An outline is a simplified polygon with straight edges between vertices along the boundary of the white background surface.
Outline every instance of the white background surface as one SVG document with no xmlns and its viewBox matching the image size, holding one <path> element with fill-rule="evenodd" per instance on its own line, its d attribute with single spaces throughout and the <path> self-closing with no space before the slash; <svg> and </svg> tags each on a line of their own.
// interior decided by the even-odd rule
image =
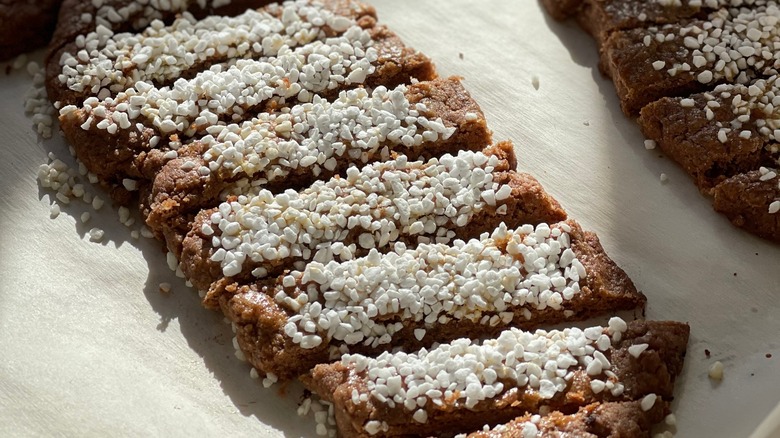
<svg viewBox="0 0 780 438">
<path fill-rule="evenodd" d="M 621 114 L 612 84 L 598 75 L 596 45 L 572 23 L 560 24 L 548 19 L 534 0 L 401 2 L 374 0 L 381 20 L 400 34 L 407 43 L 435 59 L 441 75 L 459 75 L 485 111 L 496 140 L 513 139 L 520 157 L 520 169 L 534 174 L 582 226 L 597 231 L 607 251 L 649 297 L 647 318 L 689 321 L 692 329 L 688 356 L 674 406 L 680 437 L 746 437 L 780 399 L 780 312 L 780 248 L 733 228 L 697 191 L 687 176 L 669 160 L 644 149 L 638 127 Z M 0 436 L 314 436 L 314 420 L 296 418 L 297 393 L 292 388 L 286 398 L 250 379 L 248 366 L 233 358 L 232 333 L 217 314 L 201 309 L 196 295 L 169 271 L 156 241 L 134 241 L 108 205 L 85 227 L 77 218 L 89 208 L 79 200 L 55 220 L 49 218 L 48 192 L 40 190 L 34 177 L 48 150 L 67 158 L 67 151 L 58 135 L 52 141 L 39 141 L 23 113 L 22 100 L 30 80 L 24 72 L 0 77 L 0 305 Z M 723 384 L 713 384 L 707 377 L 708 366 L 717 359 L 726 364 Z M 94 225 L 108 230 L 105 244 L 90 243 L 85 233 Z M 174 284 L 171 295 L 160 294 L 158 284 L 165 281 Z M 532 76 L 540 78 L 538 91 L 532 85 Z M 668 174 L 668 183 L 659 182 L 661 172 Z"/>
</svg>

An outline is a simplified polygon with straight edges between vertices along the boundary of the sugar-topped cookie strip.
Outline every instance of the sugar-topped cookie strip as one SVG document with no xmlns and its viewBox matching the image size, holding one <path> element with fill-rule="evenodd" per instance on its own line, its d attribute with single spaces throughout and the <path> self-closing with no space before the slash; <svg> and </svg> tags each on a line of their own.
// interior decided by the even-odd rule
<svg viewBox="0 0 780 438">
<path fill-rule="evenodd" d="M 780 178 L 776 175 L 780 174 L 780 166 L 773 168 L 762 167 L 756 170 L 736 175 L 725 180 L 715 187 L 713 193 L 715 210 L 726 215 L 733 224 L 759 236 L 780 243 Z"/>
<path fill-rule="evenodd" d="M 689 20 L 698 18 L 722 8 L 739 7 L 754 7 L 767 5 L 771 0 L 741 0 L 737 1 L 729 0 L 542 0 L 542 4 L 553 17 L 559 20 L 563 20 L 571 17 L 576 18 L 581 27 L 593 36 L 600 46 L 611 33 L 617 30 L 627 30 L 637 28 L 646 28 L 653 25 L 678 23 Z"/>
<path fill-rule="evenodd" d="M 710 90 L 720 83 L 748 84 L 758 78 L 766 78 L 778 73 L 780 62 L 777 55 L 778 49 L 780 9 L 772 1 L 765 6 L 750 8 L 724 8 L 712 13 L 704 20 L 695 20 L 684 23 L 614 32 L 602 46 L 602 65 L 615 84 L 624 112 L 629 115 L 636 116 L 644 105 L 666 96 L 682 96 L 695 92 Z"/>
<path fill-rule="evenodd" d="M 62 4 L 51 41 L 49 45 L 49 53 L 46 60 L 46 87 L 49 92 L 56 91 L 60 84 L 58 77 L 62 72 L 61 58 L 65 54 L 75 55 L 81 48 L 75 43 L 80 37 L 81 41 L 93 38 L 95 34 L 109 31 L 116 34 L 141 32 L 157 20 L 168 25 L 181 16 L 193 17 L 199 20 L 211 15 L 228 16 L 240 15 L 248 9 L 257 9 L 275 1 L 269 0 L 106 0 L 84 1 L 80 0 L 62 0 Z M 339 1 L 343 4 L 348 4 L 350 0 L 319 0 L 319 3 L 332 3 Z M 374 8 L 362 4 L 367 15 L 375 15 Z M 50 94 L 52 102 L 56 101 L 56 95 Z"/>
<path fill-rule="evenodd" d="M 190 139 L 205 136 L 209 127 L 249 120 L 258 113 L 294 102 L 310 102 L 316 94 L 332 99 L 341 90 L 363 85 L 393 87 L 412 79 L 429 80 L 435 77 L 433 66 L 425 56 L 403 45 L 397 36 L 381 25 L 365 29 L 353 24 L 339 35 L 292 48 L 283 45 L 275 55 L 259 59 L 240 59 L 227 64 L 219 64 L 199 72 L 190 79 L 179 79 L 169 87 L 158 87 L 148 82 L 140 81 L 115 96 L 102 99 L 97 96 L 88 97 L 81 106 L 67 105 L 60 110 L 60 122 L 63 132 L 89 170 L 106 182 L 122 185 L 124 179 L 140 178 L 142 161 L 151 149 L 175 150 Z"/>
<path fill-rule="evenodd" d="M 662 421 L 668 413 L 668 402 L 649 395 L 640 401 L 595 403 L 581 408 L 574 414 L 567 414 L 557 411 L 545 415 L 527 414 L 508 423 L 499 425 L 489 430 L 459 435 L 455 438 L 536 438 L 553 437 L 604 438 L 629 437 L 634 438 L 651 438 L 653 425 Z"/>
<path fill-rule="evenodd" d="M 528 332 L 515 329 L 506 330 L 496 338 L 480 342 L 462 339 L 413 353 L 384 353 L 374 358 L 358 355 L 344 355 L 339 363 L 316 366 L 311 374 L 302 378 L 304 385 L 334 405 L 339 432 L 345 437 L 440 436 L 480 430 L 485 424 L 494 425 L 505 423 L 519 416 L 557 411 L 574 412 L 580 407 L 599 402 L 640 400 L 647 406 L 673 397 L 673 382 L 681 370 L 690 328 L 684 323 L 635 321 L 628 323 L 616 317 L 605 327 Z"/>
<path fill-rule="evenodd" d="M 535 329 L 544 324 L 555 324 L 644 307 L 645 297 L 637 291 L 627 275 L 610 260 L 594 234 L 583 231 L 577 223 L 568 221 L 552 225 L 526 225 L 510 231 L 503 223 L 493 232 L 468 241 L 458 240 L 450 244 L 422 244 L 411 250 L 400 244 L 384 255 L 373 249 L 368 256 L 342 262 L 310 263 L 303 270 L 289 272 L 273 282 L 240 287 L 230 285 L 209 300 L 219 300 L 223 311 L 235 326 L 238 345 L 250 363 L 263 375 L 273 375 L 273 379 L 286 380 L 303 374 L 318 364 L 337 359 L 342 353 L 359 353 L 372 356 L 398 348 L 408 352 L 462 337 L 478 338 L 495 336 L 508 327 Z"/>
<path fill-rule="evenodd" d="M 694 17 L 703 10 L 714 9 L 730 5 L 731 0 L 589 0 L 542 0 L 543 5 L 551 16 L 559 20 L 575 18 L 588 30 L 593 26 L 606 30 L 625 29 L 641 27 L 646 23 L 664 23 L 677 22 L 683 19 Z M 597 23 L 584 23 L 586 17 L 597 19 Z"/>
<path fill-rule="evenodd" d="M 335 177 L 327 181 L 318 181 L 302 191 L 289 190 L 276 195 L 265 189 L 245 188 L 220 206 L 199 213 L 190 232 L 184 241 L 181 259 L 182 270 L 199 290 L 206 291 L 214 281 L 224 277 L 235 277 L 236 281 L 258 279 L 281 274 L 283 270 L 302 269 L 309 260 L 324 263 L 348 260 L 366 255 L 373 249 L 387 253 L 397 241 L 413 247 L 420 243 L 449 243 L 456 238 L 465 239 L 476 237 L 485 231 L 494 229 L 502 222 L 513 228 L 526 223 L 555 222 L 565 219 L 565 213 L 532 176 L 515 172 L 514 150 L 510 143 L 501 143 L 482 152 L 464 151 L 428 161 L 408 161 L 405 156 L 390 161 L 347 169 L 346 177 Z"/>
<path fill-rule="evenodd" d="M 777 75 L 766 79 L 760 79 L 747 84 L 720 84 L 710 92 L 699 93 L 685 98 L 665 98 L 643 107 L 639 123 L 645 135 L 656 142 L 662 150 L 680 164 L 692 177 L 702 191 L 715 197 L 715 208 L 728 216 L 735 225 L 766 238 L 780 241 L 780 180 L 777 176 L 780 165 L 780 109 L 780 90 Z"/>
<path fill-rule="evenodd" d="M 317 97 L 310 103 L 300 104 L 277 111 L 259 114 L 256 118 L 241 124 L 220 125 L 208 129 L 209 135 L 174 152 L 151 152 L 144 168 L 162 168 L 150 172 L 155 175 L 147 224 L 158 233 L 162 233 L 180 217 L 200 208 L 218 206 L 220 192 L 238 184 L 258 184 L 273 191 L 304 188 L 318 179 L 326 179 L 344 172 L 348 166 L 388 160 L 397 155 L 404 155 L 410 160 L 427 159 L 462 150 L 482 150 L 491 143 L 491 135 L 480 107 L 463 87 L 458 78 L 450 78 L 399 86 L 392 90 L 381 86 L 371 91 L 361 88 L 341 92 L 337 99 L 330 101 Z"/>
<path fill-rule="evenodd" d="M 175 0 L 171 1 L 121 0 L 101 0 L 97 1 L 69 0 L 61 0 L 62 4 L 45 63 L 45 84 L 48 95 L 52 103 L 60 101 L 60 106 L 81 102 L 87 96 L 67 89 L 60 80 L 60 76 L 63 72 L 63 60 L 75 56 L 83 49 L 88 49 L 88 57 L 82 55 L 78 62 L 100 57 L 95 51 L 100 35 L 127 33 L 136 33 L 144 31 L 155 21 L 170 24 L 180 17 L 193 17 L 197 19 L 203 19 L 210 15 L 227 16 L 237 16 L 250 9 L 255 9 L 268 5 L 273 0 Z M 376 14 L 370 6 L 365 12 L 370 15 Z"/>
<path fill-rule="evenodd" d="M 76 38 L 59 57 L 59 70 L 56 82 L 50 84 L 50 98 L 64 106 L 70 104 L 79 105 L 86 97 L 93 96 L 104 99 L 125 91 L 139 81 L 160 87 L 172 85 L 179 78 L 190 78 L 200 71 L 229 60 L 244 59 L 265 60 L 287 50 L 340 35 L 363 19 L 364 26 L 369 27 L 375 23 L 374 11 L 358 3 L 329 1 L 325 4 L 303 0 L 279 4 L 275 3 L 259 10 L 250 9 L 235 17 L 211 16 L 198 21 L 188 14 L 166 27 L 161 21 L 155 21 L 140 33 L 113 33 L 109 27 L 99 26 L 96 31 Z"/>
<path fill-rule="evenodd" d="M 94 30 L 96 26 L 101 26 L 118 31 L 138 30 L 146 27 L 154 20 L 170 21 L 178 14 L 188 12 L 199 18 L 209 15 L 233 15 L 244 11 L 249 8 L 256 8 L 272 2 L 268 0 L 94 0 L 90 1 L 74 0 L 62 0 L 63 5 L 59 19 L 56 39 L 71 39 L 77 35 L 84 34 Z"/>
<path fill-rule="evenodd" d="M 691 175 L 702 190 L 707 191 L 725 179 L 736 174 L 757 170 L 762 166 L 777 167 L 780 156 L 780 84 L 778 75 L 765 79 L 759 79 L 746 84 L 720 84 L 711 91 L 691 95 L 687 97 L 664 98 L 650 104 L 643 108 L 639 122 L 644 134 L 658 144 L 663 151 L 674 159 Z"/>
</svg>

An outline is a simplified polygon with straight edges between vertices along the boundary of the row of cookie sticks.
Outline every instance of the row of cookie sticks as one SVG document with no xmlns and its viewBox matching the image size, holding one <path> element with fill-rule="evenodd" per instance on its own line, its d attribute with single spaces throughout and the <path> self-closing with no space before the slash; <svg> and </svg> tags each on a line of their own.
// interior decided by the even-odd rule
<svg viewBox="0 0 780 438">
<path fill-rule="evenodd" d="M 221 309 L 234 324 L 241 353 L 267 382 L 297 378 L 335 406 L 338 429 L 343 436 L 453 434 L 517 420 L 488 433 L 496 435 L 553 431 L 562 424 L 537 415 L 553 412 L 586 431 L 632 428 L 644 434 L 667 412 L 687 344 L 688 326 L 680 323 L 631 322 L 613 318 L 607 327 L 528 332 L 542 324 L 580 320 L 643 307 L 646 299 L 605 253 L 594 234 L 583 231 L 530 175 L 518 172 L 511 143 L 493 144 L 482 112 L 457 79 L 437 79 L 432 63 L 376 21 L 374 9 L 354 1 L 335 0 L 321 3 L 291 2 L 229 18 L 212 18 L 198 23 L 186 16 L 167 27 L 154 22 L 143 34 L 115 34 L 104 26 L 77 40 L 49 68 L 49 94 L 59 99 L 61 128 L 81 159 L 122 202 L 136 194 L 149 225 L 174 254 L 185 277 L 202 292 L 205 306 Z M 615 422 L 610 412 L 623 412 L 631 421 Z M 196 53 L 180 51 L 189 44 Z"/>
<path fill-rule="evenodd" d="M 778 174 L 780 117 L 776 108 L 780 101 L 780 86 L 777 82 L 780 64 L 780 10 L 774 0 L 647 1 L 621 0 L 564 2 L 557 0 L 544 0 L 547 10 L 558 19 L 575 16 L 584 29 L 594 36 L 600 49 L 600 68 L 615 84 L 623 110 L 629 117 L 636 117 L 643 132 L 690 174 L 701 191 L 713 197 L 715 210 L 723 213 L 735 224 L 768 239 L 780 241 L 780 181 Z"/>
</svg>

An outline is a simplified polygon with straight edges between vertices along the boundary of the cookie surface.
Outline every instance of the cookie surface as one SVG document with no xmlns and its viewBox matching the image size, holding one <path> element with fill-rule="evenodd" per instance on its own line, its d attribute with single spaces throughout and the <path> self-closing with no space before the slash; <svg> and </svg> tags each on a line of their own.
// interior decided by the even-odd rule
<svg viewBox="0 0 780 438">
<path fill-rule="evenodd" d="M 0 0 L 0 19 L 3 24 L 0 28 L 0 61 L 8 60 L 22 53 L 45 46 L 49 41 L 55 26 L 58 10 L 61 0 L 22 1 L 14 0 Z"/>
</svg>

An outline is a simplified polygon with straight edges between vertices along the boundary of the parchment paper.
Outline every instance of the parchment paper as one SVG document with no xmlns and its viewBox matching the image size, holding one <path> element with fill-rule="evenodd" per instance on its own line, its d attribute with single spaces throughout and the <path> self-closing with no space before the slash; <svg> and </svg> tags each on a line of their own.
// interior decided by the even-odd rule
<svg viewBox="0 0 780 438">
<path fill-rule="evenodd" d="M 574 23 L 560 24 L 548 19 L 534 0 L 435 0 L 412 2 L 374 0 L 381 18 L 410 45 L 433 57 L 442 75 L 459 75 L 486 112 L 496 140 L 511 139 L 516 143 L 521 169 L 533 173 L 585 228 L 597 231 L 607 251 L 649 297 L 647 318 L 689 321 L 693 329 L 688 355 L 674 405 L 680 437 L 746 437 L 780 399 L 780 352 L 778 348 L 780 293 L 780 248 L 736 229 L 714 211 L 679 167 L 656 151 L 646 151 L 637 126 L 621 114 L 612 84 L 598 74 L 596 46 Z M 49 151 L 69 157 L 61 138 L 41 142 L 23 113 L 22 98 L 31 81 L 24 71 L 0 78 L 0 313 L 0 436 L 315 436 L 313 419 L 296 417 L 297 389 L 265 389 L 249 376 L 249 366 L 233 357 L 232 334 L 220 315 L 201 309 L 196 295 L 168 270 L 158 243 L 148 239 L 134 240 L 117 219 L 116 210 L 107 205 L 84 226 L 77 218 L 89 208 L 78 200 L 54 220 L 49 218 L 49 192 L 39 190 L 34 175 Z M 717 359 L 726 365 L 722 384 L 712 384 L 706 370 Z M 105 244 L 90 243 L 86 232 L 95 225 L 106 230 Z M 171 282 L 174 291 L 166 295 L 159 291 L 160 282 Z M 660 181 L 661 172 L 669 176 L 666 184 Z"/>
</svg>

